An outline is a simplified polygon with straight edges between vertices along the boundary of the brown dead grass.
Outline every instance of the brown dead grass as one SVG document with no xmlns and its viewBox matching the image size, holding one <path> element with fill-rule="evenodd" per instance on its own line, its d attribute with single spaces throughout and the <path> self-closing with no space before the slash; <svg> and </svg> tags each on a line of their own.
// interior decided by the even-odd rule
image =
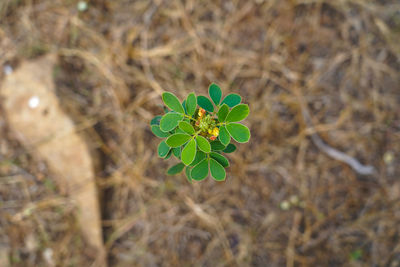
<svg viewBox="0 0 400 267">
<path fill-rule="evenodd" d="M 400 266 L 400 168 L 400 45 L 400 6 L 397 1 L 368 1 L 358 0 L 326 1 L 320 0 L 266 1 L 92 1 L 87 12 L 77 13 L 75 1 L 31 0 L 7 1 L 0 3 L 0 65 L 17 67 L 20 62 L 51 51 L 59 53 L 59 63 L 54 72 L 61 104 L 73 118 L 92 150 L 102 199 L 104 238 L 111 266 Z M 95 257 L 87 248 L 78 231 L 74 207 L 52 183 L 45 166 L 17 143 L 5 120 L 0 115 L 0 175 L 0 255 L 7 255 L 15 266 L 52 265 L 46 256 L 51 248 L 53 263 L 58 266 L 89 266 Z M 204 95 L 210 82 L 218 82 L 224 93 L 235 92 L 241 94 L 252 110 L 248 122 L 252 132 L 250 143 L 241 145 L 236 153 L 230 155 L 231 165 L 226 183 L 218 183 L 211 180 L 189 185 L 183 175 L 168 177 L 163 172 L 174 161 L 164 162 L 156 157 L 157 138 L 152 135 L 148 126 L 149 120 L 163 109 L 160 95 L 164 89 L 183 97 L 192 90 Z M 316 148 L 309 137 L 315 130 L 330 145 L 376 167 L 379 174 L 369 177 L 359 176 L 349 167 L 328 157 Z M 315 129 L 307 128 L 301 114 L 300 104 L 296 92 L 300 93 L 311 113 Z M 295 201 L 287 211 L 280 208 L 284 201 Z"/>
</svg>

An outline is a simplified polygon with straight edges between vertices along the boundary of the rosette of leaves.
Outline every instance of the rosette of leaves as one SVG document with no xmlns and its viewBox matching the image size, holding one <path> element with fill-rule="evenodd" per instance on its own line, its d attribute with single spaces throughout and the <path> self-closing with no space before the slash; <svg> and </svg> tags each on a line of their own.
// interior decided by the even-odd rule
<svg viewBox="0 0 400 267">
<path fill-rule="evenodd" d="M 158 146 L 158 157 L 167 159 L 174 155 L 180 162 L 174 165 L 167 170 L 167 175 L 174 175 L 180 173 L 185 169 L 185 173 L 189 181 L 195 180 L 199 181 L 205 179 L 210 173 L 212 178 L 218 181 L 223 181 L 226 177 L 226 173 L 225 168 L 229 167 L 229 162 L 223 153 L 233 153 L 236 149 L 235 142 L 240 143 L 245 143 L 249 141 L 250 137 L 250 132 L 247 126 L 240 123 L 249 115 L 249 105 L 241 103 L 242 99 L 240 95 L 232 93 L 227 95 L 222 100 L 222 93 L 220 87 L 214 83 L 209 86 L 209 98 L 205 96 L 196 96 L 195 93 L 190 93 L 182 103 L 173 93 L 168 92 L 162 93 L 162 99 L 166 106 L 165 109 L 166 114 L 154 117 L 151 121 L 151 131 L 158 137 L 163 139 Z"/>
</svg>

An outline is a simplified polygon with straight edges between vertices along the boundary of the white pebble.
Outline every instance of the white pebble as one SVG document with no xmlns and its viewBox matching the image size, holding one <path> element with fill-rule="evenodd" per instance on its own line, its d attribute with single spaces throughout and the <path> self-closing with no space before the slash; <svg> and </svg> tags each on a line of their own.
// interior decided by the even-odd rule
<svg viewBox="0 0 400 267">
<path fill-rule="evenodd" d="M 29 99 L 29 103 L 28 104 L 30 108 L 34 109 L 38 107 L 40 101 L 38 97 L 36 96 L 34 96 Z"/>
<path fill-rule="evenodd" d="M 88 6 L 88 4 L 84 1 L 80 1 L 79 3 L 78 1 L 77 7 L 78 11 L 83 12 L 87 10 Z"/>
<path fill-rule="evenodd" d="M 9 65 L 5 65 L 3 69 L 3 70 L 6 75 L 10 75 L 13 71 L 13 68 Z"/>
</svg>

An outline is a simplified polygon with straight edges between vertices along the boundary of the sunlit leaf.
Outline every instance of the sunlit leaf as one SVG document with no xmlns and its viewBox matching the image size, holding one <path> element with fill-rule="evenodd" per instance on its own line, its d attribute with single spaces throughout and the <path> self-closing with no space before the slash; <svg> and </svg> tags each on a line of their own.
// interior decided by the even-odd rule
<svg viewBox="0 0 400 267">
<path fill-rule="evenodd" d="M 249 109 L 248 105 L 244 104 L 240 104 L 232 108 L 232 109 L 228 114 L 226 118 L 226 122 L 238 122 L 243 120 L 247 117 L 249 113 Z"/>
<path fill-rule="evenodd" d="M 187 98 L 186 103 L 186 109 L 188 114 L 192 116 L 195 113 L 197 105 L 197 99 L 194 93 L 190 93 Z"/>
<path fill-rule="evenodd" d="M 193 168 L 191 171 L 191 178 L 198 181 L 205 179 L 208 175 L 209 172 L 208 159 L 205 159 L 195 166 Z"/>
<path fill-rule="evenodd" d="M 240 143 L 245 143 L 249 141 L 250 137 L 250 133 L 249 129 L 245 126 L 241 124 L 237 123 L 230 123 L 226 125 L 226 128 L 234 140 Z"/>
<path fill-rule="evenodd" d="M 219 139 L 221 143 L 225 146 L 229 144 L 231 139 L 231 138 L 225 126 L 221 126 L 219 129 Z"/>
<path fill-rule="evenodd" d="M 188 166 L 194 166 L 196 165 L 204 159 L 206 158 L 206 154 L 203 152 L 199 150 L 198 151 L 197 149 L 196 154 L 194 161 Z"/>
<path fill-rule="evenodd" d="M 185 132 L 189 134 L 194 134 L 195 132 L 195 131 L 192 125 L 189 123 L 185 121 L 181 121 L 180 123 L 179 121 L 179 128 Z"/>
<path fill-rule="evenodd" d="M 217 181 L 221 181 L 225 180 L 226 176 L 226 173 L 224 167 L 218 162 L 215 159 L 211 158 L 210 161 L 210 168 L 211 176 Z"/>
<path fill-rule="evenodd" d="M 158 137 L 163 138 L 168 137 L 170 134 L 167 132 L 165 132 L 161 131 L 160 127 L 157 125 L 152 125 L 151 127 L 151 131 L 154 132 L 152 133 Z"/>
<path fill-rule="evenodd" d="M 223 100 L 221 104 L 227 103 L 226 104 L 231 108 L 237 105 L 241 102 L 241 96 L 237 94 L 232 93 L 232 94 L 227 95 Z"/>
<path fill-rule="evenodd" d="M 197 140 L 194 139 L 190 140 L 182 151 L 181 155 L 181 159 L 184 164 L 187 165 L 191 164 L 195 158 L 196 154 L 196 141 Z"/>
<path fill-rule="evenodd" d="M 171 147 L 178 147 L 182 145 L 188 141 L 191 137 L 191 136 L 187 134 L 177 133 L 172 135 L 166 140 L 166 144 Z"/>
<path fill-rule="evenodd" d="M 165 141 L 164 141 L 160 142 L 160 143 L 158 147 L 158 155 L 161 159 L 162 158 L 166 157 L 171 148 L 167 145 Z"/>
<path fill-rule="evenodd" d="M 202 108 L 209 112 L 213 112 L 214 111 L 214 107 L 212 103 L 207 97 L 203 96 L 198 96 L 197 99 L 197 104 Z"/>
<path fill-rule="evenodd" d="M 213 83 L 209 86 L 209 95 L 216 106 L 218 106 L 221 100 L 222 93 L 220 87 L 217 85 Z"/>
<path fill-rule="evenodd" d="M 217 115 L 219 123 L 220 122 L 224 122 L 229 112 L 229 108 L 227 104 L 223 104 L 219 109 Z"/>
<path fill-rule="evenodd" d="M 176 128 L 180 120 L 181 121 L 183 117 L 183 115 L 182 114 L 174 113 L 166 113 L 162 118 L 160 122 L 160 129 L 165 132 L 168 132 Z"/>
<path fill-rule="evenodd" d="M 187 179 L 191 184 L 192 182 L 191 173 L 191 169 L 193 168 L 187 167 L 186 166 L 185 172 Z"/>
<path fill-rule="evenodd" d="M 211 146 L 207 139 L 202 136 L 198 136 L 196 137 L 198 148 L 199 146 L 199 149 L 206 153 L 209 153 L 211 150 Z"/>
<path fill-rule="evenodd" d="M 169 92 L 165 92 L 162 94 L 162 98 L 166 106 L 170 108 L 170 109 L 183 114 L 184 112 L 184 110 L 178 98 L 173 94 Z"/>
</svg>

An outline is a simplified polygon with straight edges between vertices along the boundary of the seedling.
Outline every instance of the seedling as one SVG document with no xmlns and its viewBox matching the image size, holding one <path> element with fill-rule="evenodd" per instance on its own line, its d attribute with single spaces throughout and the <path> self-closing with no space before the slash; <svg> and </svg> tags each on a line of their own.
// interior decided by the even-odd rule
<svg viewBox="0 0 400 267">
<path fill-rule="evenodd" d="M 196 96 L 195 93 L 190 93 L 182 103 L 174 94 L 168 92 L 162 93 L 162 99 L 166 106 L 165 110 L 166 114 L 154 117 L 151 121 L 151 130 L 158 137 L 163 138 L 158 147 L 158 157 L 168 159 L 173 155 L 182 162 L 170 167 L 167 171 L 167 175 L 176 175 L 184 170 L 189 181 L 195 180 L 199 181 L 204 179 L 210 174 L 217 181 L 223 181 L 226 177 L 226 173 L 225 168 L 229 167 L 229 161 L 222 153 L 233 153 L 236 149 L 236 145 L 231 142 L 233 140 L 239 143 L 245 143 L 249 141 L 250 137 L 250 131 L 245 125 L 238 123 L 246 118 L 249 113 L 249 108 L 247 104 L 241 104 L 241 96 L 237 94 L 228 94 L 221 102 L 222 94 L 220 87 L 215 84 L 211 84 L 208 91 L 211 100 L 204 96 Z"/>
</svg>

